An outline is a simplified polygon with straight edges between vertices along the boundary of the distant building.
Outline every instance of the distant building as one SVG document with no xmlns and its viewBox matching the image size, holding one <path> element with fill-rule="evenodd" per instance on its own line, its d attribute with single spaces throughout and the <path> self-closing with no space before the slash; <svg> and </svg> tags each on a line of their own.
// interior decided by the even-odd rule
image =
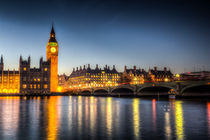
<svg viewBox="0 0 210 140">
<path fill-rule="evenodd" d="M 145 80 L 146 82 L 148 78 L 148 73 L 143 69 L 136 69 L 136 66 L 133 67 L 133 69 L 127 69 L 127 66 L 125 66 L 124 69 L 124 71 L 122 75 L 122 84 L 130 84 L 135 85 L 140 84 L 144 84 Z"/>
<path fill-rule="evenodd" d="M 186 81 L 187 80 L 196 80 L 194 81 L 199 80 L 210 80 L 210 71 L 201 71 L 199 72 L 189 72 L 180 74 L 180 80 Z"/>
<path fill-rule="evenodd" d="M 19 71 L 18 71 L 12 70 L 14 71 L 8 70 L 4 70 L 4 67 L 3 56 L 1 56 L 0 65 L 0 93 L 19 93 L 20 83 L 20 76 Z"/>
<path fill-rule="evenodd" d="M 44 93 L 50 93 L 50 60 L 46 61 L 43 61 L 43 58 L 40 59 L 40 67 L 38 68 L 30 68 L 30 57 L 28 57 L 28 60 L 22 60 L 22 56 L 21 55 L 19 64 L 20 80 L 20 93 L 26 93 L 30 94 L 31 93 L 35 94 Z"/>
<path fill-rule="evenodd" d="M 76 68 L 76 71 L 74 68 L 73 71 L 69 77 L 68 82 L 69 88 L 82 88 L 97 87 L 112 86 L 116 86 L 120 82 L 121 78 L 119 74 L 115 68 L 115 66 L 114 65 L 112 69 L 106 65 L 103 70 L 96 65 L 96 67 L 95 69 L 91 69 L 89 63 L 87 69 L 84 65 L 83 69 L 81 66 L 80 69 Z"/>
<path fill-rule="evenodd" d="M 148 75 L 150 78 L 152 82 L 168 82 L 173 81 L 173 76 L 172 72 L 165 67 L 164 68 L 163 70 L 157 70 L 157 67 L 154 67 L 154 69 L 149 69 Z"/>
</svg>

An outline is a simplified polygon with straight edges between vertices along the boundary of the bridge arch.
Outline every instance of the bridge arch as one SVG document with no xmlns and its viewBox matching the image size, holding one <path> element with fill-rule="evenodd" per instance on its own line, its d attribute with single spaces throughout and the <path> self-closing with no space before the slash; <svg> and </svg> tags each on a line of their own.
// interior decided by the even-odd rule
<svg viewBox="0 0 210 140">
<path fill-rule="evenodd" d="M 79 94 L 84 95 L 91 95 L 92 92 L 91 89 L 84 89 L 80 91 Z"/>
<path fill-rule="evenodd" d="M 160 93 L 160 95 L 168 95 L 168 93 L 170 90 L 174 90 L 176 94 L 177 92 L 177 91 L 174 87 L 166 85 L 157 85 L 153 86 L 151 85 L 149 86 L 145 86 L 141 87 L 137 90 L 137 94 L 140 95 L 147 95 Z M 148 93 L 151 92 L 150 94 Z"/>
<path fill-rule="evenodd" d="M 93 92 L 101 91 L 105 91 L 108 92 L 108 89 L 106 88 L 96 88 L 96 90 L 95 88 Z"/>
<path fill-rule="evenodd" d="M 134 95 L 134 89 L 131 87 L 118 87 L 111 90 L 111 95 L 116 96 L 127 96 Z"/>
<path fill-rule="evenodd" d="M 93 95 L 97 95 L 95 96 L 100 95 L 105 95 L 103 96 L 108 95 L 108 89 L 104 88 L 98 88 L 93 91 Z"/>
<path fill-rule="evenodd" d="M 204 84 L 193 84 L 188 86 L 187 86 L 183 88 L 182 89 L 180 93 L 181 93 L 181 95 L 187 94 L 184 92 L 202 92 L 207 91 L 210 95 L 210 85 Z M 200 90 L 197 90 L 198 89 Z"/>
</svg>

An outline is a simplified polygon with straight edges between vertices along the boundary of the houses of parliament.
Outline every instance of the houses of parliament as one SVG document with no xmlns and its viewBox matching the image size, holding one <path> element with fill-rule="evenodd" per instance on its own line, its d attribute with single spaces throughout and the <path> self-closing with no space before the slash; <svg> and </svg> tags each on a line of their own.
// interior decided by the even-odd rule
<svg viewBox="0 0 210 140">
<path fill-rule="evenodd" d="M 57 78 L 58 70 L 58 44 L 55 35 L 54 27 L 52 25 L 52 27 L 49 40 L 47 44 L 46 51 L 46 56 L 47 60 L 45 61 L 44 62 L 43 58 L 40 58 L 39 68 L 31 68 L 31 59 L 29 55 L 28 59 L 21 58 L 23 57 L 21 56 L 20 55 L 19 62 L 19 70 L 5 70 L 4 67 L 4 61 L 3 56 L 1 56 L 0 63 L 0 93 L 7 94 L 5 93 L 10 93 L 33 94 L 47 94 L 57 92 L 58 82 L 58 76 Z"/>
</svg>

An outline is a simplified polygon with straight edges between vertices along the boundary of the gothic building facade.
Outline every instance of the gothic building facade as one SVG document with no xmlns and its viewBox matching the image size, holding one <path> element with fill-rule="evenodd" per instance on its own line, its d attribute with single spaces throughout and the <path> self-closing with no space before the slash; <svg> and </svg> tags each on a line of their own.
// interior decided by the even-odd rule
<svg viewBox="0 0 210 140">
<path fill-rule="evenodd" d="M 27 60 L 23 60 L 21 55 L 19 61 L 19 70 L 4 70 L 4 67 L 3 56 L 1 57 L 0 64 L 0 93 L 7 93 L 12 94 L 10 93 L 31 94 L 45 94 L 55 92 L 57 92 L 58 86 L 58 45 L 55 36 L 55 34 L 53 26 L 52 27 L 49 40 L 47 44 L 46 51 L 46 56 L 47 60 L 45 61 L 44 62 L 42 57 L 40 60 L 39 68 L 31 68 L 31 60 L 29 56 Z"/>
<path fill-rule="evenodd" d="M 4 67 L 3 56 L 1 56 L 0 65 L 0 93 L 18 93 L 20 92 L 19 87 L 20 89 L 20 76 L 19 71 L 15 70 L 4 70 Z"/>
<path fill-rule="evenodd" d="M 20 80 L 20 93 L 26 94 L 24 93 L 31 94 L 49 93 L 50 93 L 50 60 L 46 61 L 43 61 L 43 58 L 40 59 L 40 64 L 39 68 L 32 68 L 30 67 L 31 61 L 29 56 L 28 59 L 29 60 L 23 60 L 21 55 L 19 64 Z"/>
</svg>

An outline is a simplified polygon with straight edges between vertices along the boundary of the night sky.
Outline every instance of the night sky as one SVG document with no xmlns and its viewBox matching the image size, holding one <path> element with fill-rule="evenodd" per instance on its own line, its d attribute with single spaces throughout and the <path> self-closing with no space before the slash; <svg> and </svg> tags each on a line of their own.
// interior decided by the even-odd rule
<svg viewBox="0 0 210 140">
<path fill-rule="evenodd" d="M 174 73 L 181 72 L 205 70 L 210 70 L 209 56 L 210 52 L 210 3 L 201 0 L 193 1 L 186 1 L 180 0 L 174 1 L 170 0 L 166 1 L 150 0 L 145 1 L 123 0 L 102 0 L 82 1 L 78 0 L 73 1 L 55 0 L 30 0 L 24 1 L 0 0 L 0 54 L 4 55 L 5 69 L 18 69 L 19 65 L 19 58 L 21 54 L 26 59 L 30 54 L 32 61 L 32 67 L 38 67 L 40 57 L 43 56 L 46 60 L 46 47 L 52 24 L 53 22 L 59 46 L 59 74 L 63 73 L 70 74 L 73 68 L 81 65 L 90 64 L 94 67 L 96 63 L 101 67 L 107 64 L 111 66 L 115 64 L 117 69 L 121 72 L 124 68 L 124 64 L 130 67 L 134 65 L 146 69 L 156 66 L 160 67 L 168 66 Z"/>
</svg>

